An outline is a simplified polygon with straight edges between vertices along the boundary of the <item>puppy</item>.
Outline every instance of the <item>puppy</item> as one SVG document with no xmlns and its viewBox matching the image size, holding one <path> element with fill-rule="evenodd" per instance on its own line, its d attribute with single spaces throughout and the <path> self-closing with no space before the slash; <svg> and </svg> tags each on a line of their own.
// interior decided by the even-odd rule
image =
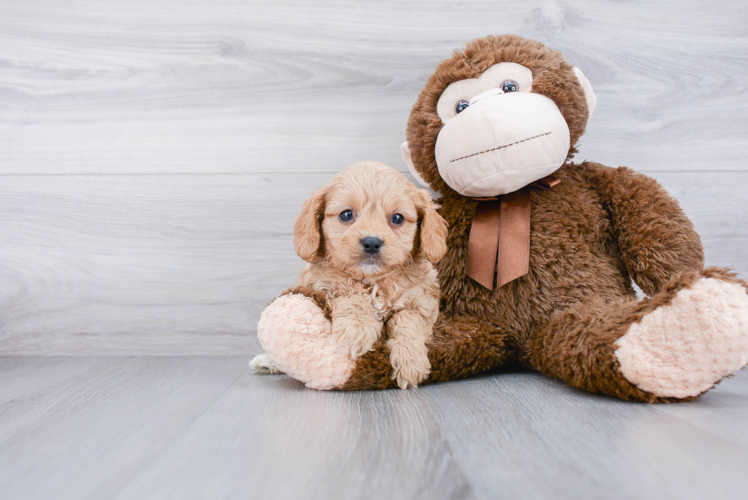
<svg viewBox="0 0 748 500">
<path fill-rule="evenodd" d="M 367 353 L 382 334 L 386 333 L 394 379 L 400 388 L 415 387 L 429 376 L 430 368 L 426 345 L 438 316 L 439 290 L 436 271 L 432 266 L 446 254 L 446 236 L 447 226 L 427 192 L 416 188 L 401 174 L 384 164 L 373 162 L 360 162 L 344 170 L 305 202 L 294 229 L 294 243 L 297 254 L 309 263 L 300 274 L 298 285 L 323 293 L 330 307 L 332 322 L 332 334 L 339 347 L 355 358 Z M 255 368 L 272 372 L 272 366 Z"/>
</svg>

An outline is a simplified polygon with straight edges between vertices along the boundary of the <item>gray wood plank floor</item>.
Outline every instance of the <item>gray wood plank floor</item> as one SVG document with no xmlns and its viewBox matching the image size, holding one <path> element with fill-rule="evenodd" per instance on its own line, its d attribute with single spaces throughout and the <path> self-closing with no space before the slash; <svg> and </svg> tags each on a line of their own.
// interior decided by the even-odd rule
<svg viewBox="0 0 748 500">
<path fill-rule="evenodd" d="M 599 499 L 732 499 L 745 498 L 748 455 L 748 371 L 741 372 L 693 403 L 665 405 L 633 404 L 583 393 L 534 373 L 499 373 L 407 391 L 323 392 L 309 390 L 286 376 L 262 376 L 249 372 L 245 357 L 0 357 L 0 498 L 11 500 L 55 499 L 250 498 L 297 499 L 494 499 L 498 498 Z"/>
</svg>

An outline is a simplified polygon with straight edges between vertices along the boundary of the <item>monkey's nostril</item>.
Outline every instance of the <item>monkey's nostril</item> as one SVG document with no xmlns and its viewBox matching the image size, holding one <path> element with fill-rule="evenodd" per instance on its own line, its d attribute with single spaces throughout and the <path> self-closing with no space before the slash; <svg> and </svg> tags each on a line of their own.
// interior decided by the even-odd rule
<svg viewBox="0 0 748 500">
<path fill-rule="evenodd" d="M 374 237 L 366 237 L 361 240 L 361 244 L 365 252 L 370 254 L 374 254 L 379 252 L 383 244 L 382 240 L 378 238 Z"/>
</svg>

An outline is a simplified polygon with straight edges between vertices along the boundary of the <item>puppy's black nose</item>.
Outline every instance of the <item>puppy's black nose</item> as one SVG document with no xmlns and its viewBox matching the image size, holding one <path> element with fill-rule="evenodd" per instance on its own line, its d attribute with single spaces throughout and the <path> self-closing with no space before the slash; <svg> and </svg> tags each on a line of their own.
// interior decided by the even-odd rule
<svg viewBox="0 0 748 500">
<path fill-rule="evenodd" d="M 381 248 L 383 243 L 381 239 L 374 237 L 366 237 L 361 240 L 361 244 L 365 252 L 371 254 L 375 254 L 379 252 Z"/>
</svg>

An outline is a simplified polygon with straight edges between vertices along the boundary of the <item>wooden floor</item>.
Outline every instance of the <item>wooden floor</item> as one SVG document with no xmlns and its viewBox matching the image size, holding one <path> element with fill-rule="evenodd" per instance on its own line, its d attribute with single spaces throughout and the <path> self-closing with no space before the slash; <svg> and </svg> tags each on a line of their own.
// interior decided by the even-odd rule
<svg viewBox="0 0 748 500">
<path fill-rule="evenodd" d="M 633 404 L 583 393 L 534 373 L 500 373 L 408 391 L 326 392 L 311 391 L 284 375 L 264 376 L 249 372 L 245 357 L 0 357 L 0 499 L 148 499 L 152 498 L 259 499 L 410 499 L 587 498 L 718 499 L 745 498 L 748 463 L 748 372 L 742 372 L 693 403 L 667 405 Z"/>
<path fill-rule="evenodd" d="M 294 282 L 303 264 L 293 251 L 292 225 L 310 191 L 356 160 L 380 160 L 406 172 L 399 151 L 411 107 L 436 64 L 469 40 L 491 34 L 514 33 L 548 43 L 585 72 L 599 100 L 576 159 L 627 166 L 656 178 L 678 200 L 702 237 L 708 265 L 731 266 L 748 279 L 748 4 L 745 0 L 628 2 L 609 0 L 444 1 L 260 0 L 9 0 L 0 2 L 0 356 L 49 355 L 53 357 L 0 357 L 0 500 L 147 498 L 204 499 L 488 499 L 746 498 L 748 480 L 748 371 L 726 381 L 696 403 L 648 406 L 583 394 L 534 373 L 502 373 L 405 392 L 322 393 L 308 390 L 285 376 L 263 377 L 248 372 L 247 359 L 260 351 L 254 329 L 263 306 Z"/>
</svg>

